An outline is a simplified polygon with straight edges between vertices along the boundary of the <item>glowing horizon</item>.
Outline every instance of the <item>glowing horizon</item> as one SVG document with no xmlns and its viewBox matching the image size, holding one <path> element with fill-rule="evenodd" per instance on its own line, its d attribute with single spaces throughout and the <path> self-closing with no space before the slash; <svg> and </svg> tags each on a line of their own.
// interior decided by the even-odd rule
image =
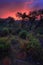
<svg viewBox="0 0 43 65">
<path fill-rule="evenodd" d="M 35 10 L 43 8 L 43 1 L 41 0 L 0 0 L 0 18 L 5 18 L 9 17 L 9 16 L 14 18 L 15 19 L 19 19 L 16 17 L 16 13 L 19 12 L 23 13 L 24 12 L 29 13 L 30 9 L 31 11 L 34 10 Z"/>
</svg>

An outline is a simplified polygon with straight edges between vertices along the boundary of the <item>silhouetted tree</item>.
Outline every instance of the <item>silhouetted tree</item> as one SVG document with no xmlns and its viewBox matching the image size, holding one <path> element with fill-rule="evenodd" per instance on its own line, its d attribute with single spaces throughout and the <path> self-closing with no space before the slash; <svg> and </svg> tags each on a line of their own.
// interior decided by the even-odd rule
<svg viewBox="0 0 43 65">
<path fill-rule="evenodd" d="M 27 17 L 28 19 L 28 15 L 25 14 L 27 13 L 23 13 L 23 14 L 18 12 L 17 15 L 17 16 L 22 18 L 21 27 L 22 28 L 24 28 L 25 22 L 25 18 Z"/>
<path fill-rule="evenodd" d="M 36 20 L 38 15 L 39 16 L 40 15 L 40 20 L 41 22 L 38 23 L 37 26 L 40 26 L 40 25 L 43 26 L 43 9 L 41 9 L 36 11 L 30 11 L 29 15 L 26 14 L 26 13 L 24 13 L 22 14 L 22 13 L 20 13 L 19 12 L 17 13 L 18 17 L 21 17 L 22 18 L 22 22 L 21 22 L 21 28 L 25 28 L 26 25 L 25 24 L 26 24 L 25 19 L 28 18 L 28 21 L 30 21 L 30 22 L 28 22 L 28 25 L 29 27 L 28 28 L 29 28 L 29 30 L 32 30 L 33 29 L 34 31 L 35 27 L 37 27 L 35 25 L 36 24 Z M 32 26 L 34 26 L 32 27 Z M 25 25 L 25 26 L 24 25 Z M 27 29 L 27 28 L 26 29 Z M 33 28 L 34 28 L 34 29 Z"/>
<path fill-rule="evenodd" d="M 41 10 L 38 10 L 38 12 L 40 16 L 40 21 L 43 21 L 43 9 L 39 9 Z"/>
<path fill-rule="evenodd" d="M 43 9 L 41 9 L 37 11 L 37 16 L 39 16 L 39 22 L 38 20 L 35 28 L 36 32 L 41 33 L 39 34 L 43 34 Z"/>
<path fill-rule="evenodd" d="M 14 23 L 15 19 L 14 21 L 14 18 L 10 17 L 6 18 L 8 19 L 10 24 Z"/>
<path fill-rule="evenodd" d="M 25 14 L 27 13 L 23 13 L 23 14 L 18 12 L 17 15 L 17 16 L 22 18 L 22 20 L 25 20 L 26 16 L 27 17 L 29 16 Z"/>
<path fill-rule="evenodd" d="M 29 17 L 30 22 L 31 21 L 35 21 L 37 15 L 37 11 L 34 11 L 30 12 Z"/>
</svg>

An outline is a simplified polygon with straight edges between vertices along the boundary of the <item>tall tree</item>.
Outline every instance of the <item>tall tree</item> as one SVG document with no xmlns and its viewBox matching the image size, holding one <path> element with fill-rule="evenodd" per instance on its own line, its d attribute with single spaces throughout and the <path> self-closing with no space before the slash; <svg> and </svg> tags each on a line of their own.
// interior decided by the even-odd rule
<svg viewBox="0 0 43 65">
<path fill-rule="evenodd" d="M 28 19 L 28 15 L 25 14 L 27 13 L 23 13 L 23 14 L 18 12 L 17 15 L 17 16 L 22 18 L 21 27 L 22 28 L 24 28 L 25 22 L 25 18 L 27 17 Z"/>
<path fill-rule="evenodd" d="M 30 16 L 29 20 L 34 21 L 35 21 L 37 15 L 37 11 L 32 11 L 31 13 L 30 11 L 29 18 Z"/>
</svg>

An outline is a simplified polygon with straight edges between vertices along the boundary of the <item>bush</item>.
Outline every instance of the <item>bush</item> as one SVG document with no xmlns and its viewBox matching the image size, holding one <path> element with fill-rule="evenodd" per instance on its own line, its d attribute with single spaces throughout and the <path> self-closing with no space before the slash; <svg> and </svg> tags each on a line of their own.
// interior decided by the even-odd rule
<svg viewBox="0 0 43 65">
<path fill-rule="evenodd" d="M 36 38 L 30 33 L 28 36 L 29 42 L 30 43 L 28 43 L 26 48 L 28 53 L 28 57 L 31 56 L 32 60 L 36 62 L 43 63 L 42 60 L 43 62 L 43 49 L 42 51 L 43 47 L 42 49 L 39 41 L 37 38 Z"/>
<path fill-rule="evenodd" d="M 6 48 L 10 46 L 10 44 L 8 38 L 9 37 L 1 37 L 0 40 L 0 48 Z"/>
<path fill-rule="evenodd" d="M 4 40 L 0 40 L 0 59 L 1 59 L 6 56 L 9 56 L 10 52 L 10 44 L 6 43 L 6 41 Z"/>
<path fill-rule="evenodd" d="M 26 48 L 30 48 L 28 47 L 32 48 L 39 48 L 40 47 L 40 43 L 38 39 L 36 37 L 35 39 L 35 35 L 34 37 L 32 33 L 31 33 L 27 36 L 29 40 L 29 42 L 27 46 L 29 46 Z"/>
<path fill-rule="evenodd" d="M 4 27 L 3 27 L 0 32 L 0 37 L 8 36 L 9 35 L 9 31 L 8 28 Z"/>
<path fill-rule="evenodd" d="M 19 35 L 22 39 L 26 39 L 27 33 L 27 31 L 23 30 L 19 33 Z"/>
<path fill-rule="evenodd" d="M 8 28 L 3 28 L 3 36 L 7 36 L 9 33 L 9 32 Z"/>
</svg>

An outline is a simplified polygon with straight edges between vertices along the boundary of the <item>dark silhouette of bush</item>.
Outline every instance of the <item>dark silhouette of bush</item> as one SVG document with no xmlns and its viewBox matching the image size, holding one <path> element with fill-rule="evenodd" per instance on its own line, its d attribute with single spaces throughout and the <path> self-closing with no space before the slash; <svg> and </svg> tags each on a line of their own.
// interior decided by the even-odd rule
<svg viewBox="0 0 43 65">
<path fill-rule="evenodd" d="M 4 59 L 3 58 L 10 55 L 10 44 L 9 44 L 5 41 L 4 40 L 0 40 L 0 59 Z"/>
<path fill-rule="evenodd" d="M 43 64 L 43 49 L 40 44 L 39 40 L 36 38 L 31 34 L 28 35 L 29 42 L 26 46 L 25 51 L 27 54 L 27 60 L 28 62 L 30 56 L 31 58 L 31 60 L 37 63 L 40 62 L 38 63 Z"/>
<path fill-rule="evenodd" d="M 8 28 L 3 28 L 3 29 L 0 33 L 1 38 L 2 37 L 7 36 L 9 35 L 9 31 Z"/>
<path fill-rule="evenodd" d="M 26 39 L 27 33 L 27 31 L 23 30 L 20 32 L 19 31 L 19 35 L 22 39 Z"/>
</svg>

